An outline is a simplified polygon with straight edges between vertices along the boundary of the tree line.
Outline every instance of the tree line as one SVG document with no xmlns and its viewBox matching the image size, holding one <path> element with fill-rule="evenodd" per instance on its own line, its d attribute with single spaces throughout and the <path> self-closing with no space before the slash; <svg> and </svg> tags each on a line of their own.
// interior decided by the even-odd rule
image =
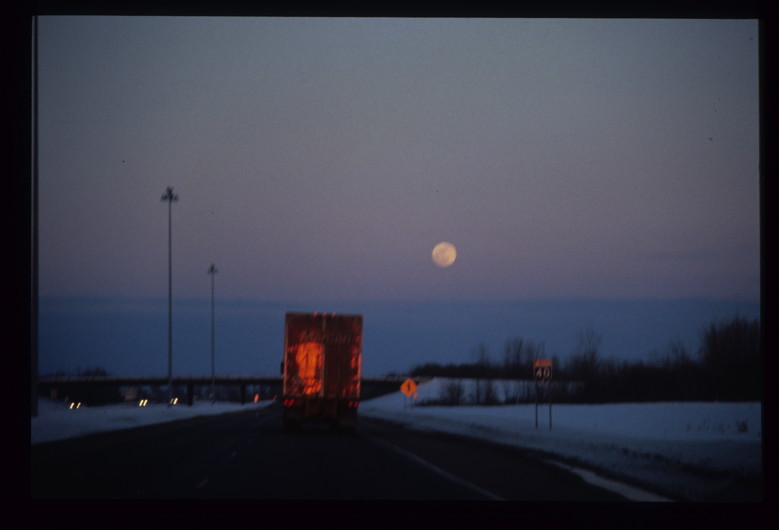
<svg viewBox="0 0 779 530">
<path fill-rule="evenodd" d="M 471 350 L 472 362 L 455 364 L 427 363 L 413 366 L 411 376 L 434 376 L 455 379 L 471 379 L 477 381 L 471 402 L 482 404 L 496 404 L 501 402 L 491 380 L 533 380 L 533 359 L 548 358 L 553 359 L 553 388 L 555 402 L 584 403 L 664 401 L 762 401 L 764 385 L 763 354 L 759 321 L 736 317 L 728 321 L 711 323 L 702 329 L 699 350 L 692 354 L 681 341 L 671 341 L 663 351 L 651 353 L 648 360 L 619 360 L 603 358 L 600 353 L 601 335 L 590 328 L 578 333 L 576 350 L 563 361 L 556 355 L 545 355 L 543 343 L 517 338 L 506 340 L 500 359 L 493 359 L 485 345 L 481 344 Z M 443 390 L 440 403 L 459 404 L 466 399 L 463 388 L 453 383 Z M 520 401 L 536 399 L 524 393 Z M 505 392 L 503 402 L 515 400 Z"/>
</svg>

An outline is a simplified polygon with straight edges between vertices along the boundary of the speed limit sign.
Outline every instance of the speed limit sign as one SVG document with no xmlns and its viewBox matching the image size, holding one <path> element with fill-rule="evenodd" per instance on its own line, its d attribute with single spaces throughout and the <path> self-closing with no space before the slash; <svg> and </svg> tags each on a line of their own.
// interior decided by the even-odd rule
<svg viewBox="0 0 779 530">
<path fill-rule="evenodd" d="M 549 428 L 551 431 L 552 425 L 552 386 L 550 382 L 552 377 L 552 370 L 553 364 L 551 359 L 535 359 L 533 365 L 536 386 L 535 427 L 538 428 L 538 410 L 539 388 L 543 388 L 548 395 L 549 401 Z M 550 384 L 538 385 L 539 382 L 546 383 Z"/>
<path fill-rule="evenodd" d="M 534 361 L 534 376 L 537 381 L 547 381 L 551 380 L 552 376 L 552 359 L 538 359 Z"/>
</svg>

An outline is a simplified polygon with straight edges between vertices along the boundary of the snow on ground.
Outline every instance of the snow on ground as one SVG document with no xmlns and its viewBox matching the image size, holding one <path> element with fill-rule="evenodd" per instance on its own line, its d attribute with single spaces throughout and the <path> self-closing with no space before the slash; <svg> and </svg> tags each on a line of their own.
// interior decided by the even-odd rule
<svg viewBox="0 0 779 530">
<path fill-rule="evenodd" d="M 740 480 L 746 476 L 752 485 L 762 474 L 762 423 L 760 403 L 671 403 L 583 405 L 552 405 L 552 429 L 549 428 L 549 404 L 538 405 L 538 428 L 535 424 L 536 406 L 531 404 L 482 407 L 474 406 L 444 407 L 411 406 L 414 401 L 398 392 L 362 402 L 359 415 L 402 423 L 412 428 L 461 434 L 542 452 L 551 460 L 575 466 L 584 477 L 582 466 L 598 473 L 597 480 L 620 479 L 672 498 L 688 500 L 727 500 L 730 492 L 743 490 Z M 39 415 L 31 420 L 31 444 L 200 416 L 233 412 L 271 405 L 269 401 L 249 404 L 197 402 L 191 407 L 185 405 L 169 406 L 162 404 L 141 407 L 131 404 L 71 409 L 64 403 L 40 399 Z M 419 386 L 417 403 L 438 398 L 446 379 L 434 379 Z"/>
<path fill-rule="evenodd" d="M 113 431 L 185 419 L 200 416 L 220 414 L 267 406 L 273 401 L 266 401 L 242 405 L 237 403 L 219 402 L 196 402 L 191 406 L 184 405 L 150 404 L 141 408 L 137 402 L 95 407 L 83 407 L 70 409 L 69 404 L 46 399 L 39 399 L 39 407 L 38 416 L 31 419 L 31 443 L 33 444 L 77 437 L 100 432 Z"/>
<path fill-rule="evenodd" d="M 549 403 L 538 404 L 538 428 L 536 428 L 536 404 L 449 407 L 435 406 L 412 406 L 413 401 L 398 392 L 365 402 L 360 406 L 360 414 L 401 423 L 414 428 L 455 433 L 547 453 L 556 460 L 585 466 L 607 477 L 620 478 L 679 499 L 698 500 L 726 497 L 740 477 L 747 476 L 753 481 L 762 475 L 762 420 L 760 403 L 645 403 L 589 405 L 553 405 L 549 430 Z M 417 403 L 437 399 L 446 380 L 439 378 L 419 385 Z"/>
</svg>

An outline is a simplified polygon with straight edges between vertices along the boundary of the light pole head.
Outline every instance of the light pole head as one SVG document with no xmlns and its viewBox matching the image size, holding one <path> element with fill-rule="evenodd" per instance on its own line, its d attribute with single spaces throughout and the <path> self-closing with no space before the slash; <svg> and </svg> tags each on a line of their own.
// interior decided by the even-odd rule
<svg viewBox="0 0 779 530">
<path fill-rule="evenodd" d="M 171 202 L 175 202 L 178 200 L 178 196 L 173 192 L 173 188 L 168 186 L 165 193 L 161 198 L 162 201 Z"/>
<path fill-rule="evenodd" d="M 209 274 L 214 274 L 218 272 L 218 270 L 214 264 L 211 264 L 211 265 L 207 272 Z"/>
</svg>

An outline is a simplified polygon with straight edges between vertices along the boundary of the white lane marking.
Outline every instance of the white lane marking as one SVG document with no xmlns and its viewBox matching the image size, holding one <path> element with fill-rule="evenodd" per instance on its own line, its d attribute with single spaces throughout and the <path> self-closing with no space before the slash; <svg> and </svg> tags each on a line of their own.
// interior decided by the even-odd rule
<svg viewBox="0 0 779 530">
<path fill-rule="evenodd" d="M 374 442 L 399 454 L 427 468 L 444 477 L 465 487 L 475 491 L 489 499 L 499 501 L 507 500 L 494 494 L 470 482 L 453 475 L 416 455 L 384 440 L 379 439 L 371 435 L 363 435 Z"/>
<path fill-rule="evenodd" d="M 203 480 L 197 485 L 198 490 L 199 489 L 202 488 L 208 483 L 208 479 L 207 478 Z"/>
<path fill-rule="evenodd" d="M 631 501 L 646 502 L 673 502 L 672 500 L 610 479 L 605 478 L 591 471 L 561 463 L 553 460 L 546 460 L 547 463 L 553 464 L 576 474 L 589 483 L 619 494 Z"/>
</svg>

